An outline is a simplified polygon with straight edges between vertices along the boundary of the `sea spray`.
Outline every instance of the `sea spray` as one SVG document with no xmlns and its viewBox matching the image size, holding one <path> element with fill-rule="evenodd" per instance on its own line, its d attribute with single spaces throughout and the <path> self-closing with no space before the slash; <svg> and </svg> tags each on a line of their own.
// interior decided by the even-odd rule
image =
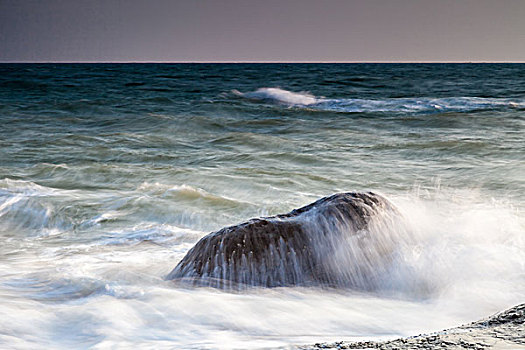
<svg viewBox="0 0 525 350">
<path fill-rule="evenodd" d="M 191 280 L 195 283 L 224 288 L 245 288 L 249 286 L 320 286 L 346 288 L 367 291 L 376 291 L 391 287 L 392 283 L 389 279 L 390 271 L 398 262 L 397 251 L 410 241 L 410 233 L 397 209 L 385 198 L 373 193 L 352 192 L 335 194 L 283 215 L 256 219 L 209 234 L 198 242 L 167 277 L 168 279 Z"/>
</svg>

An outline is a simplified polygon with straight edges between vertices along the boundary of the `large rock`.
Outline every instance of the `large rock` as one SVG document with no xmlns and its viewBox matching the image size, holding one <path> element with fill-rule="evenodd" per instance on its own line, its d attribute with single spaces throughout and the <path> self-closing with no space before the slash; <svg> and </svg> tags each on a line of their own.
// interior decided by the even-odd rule
<svg viewBox="0 0 525 350">
<path fill-rule="evenodd" d="M 192 248 L 167 277 L 201 285 L 228 288 L 242 288 L 248 286 L 260 286 L 269 287 L 299 285 L 312 286 L 348 287 L 365 290 L 375 289 L 382 284 L 382 276 L 387 274 L 398 240 L 406 237 L 406 232 L 399 232 L 403 226 L 399 223 L 400 215 L 390 202 L 383 197 L 371 192 L 351 192 L 335 194 L 283 215 L 255 219 L 211 233 L 204 237 Z"/>
</svg>

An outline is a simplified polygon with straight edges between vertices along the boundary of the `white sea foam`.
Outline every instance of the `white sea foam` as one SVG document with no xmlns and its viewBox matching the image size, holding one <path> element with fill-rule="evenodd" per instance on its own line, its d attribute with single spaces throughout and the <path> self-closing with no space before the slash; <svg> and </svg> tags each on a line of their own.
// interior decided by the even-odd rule
<svg viewBox="0 0 525 350">
<path fill-rule="evenodd" d="M 108 233 L 99 239 L 37 248 L 38 259 L 30 245 L 19 251 L 18 259 L 0 262 L 1 283 L 0 291 L 3 296 L 0 343 L 17 344 L 18 348 L 52 347 L 63 348 L 83 344 L 100 348 L 131 345 L 160 348 L 258 348 L 350 339 L 404 336 L 437 330 L 474 320 L 523 301 L 525 297 L 525 240 L 521 214 L 507 204 L 488 200 L 474 191 L 442 191 L 432 193 L 413 193 L 388 197 L 411 223 L 413 238 L 398 237 L 398 254 L 389 268 L 388 281 L 390 288 L 378 289 L 371 293 L 310 288 L 286 288 L 256 289 L 233 293 L 207 288 L 183 288 L 163 279 L 203 233 L 167 225 L 144 224 Z M 140 241 L 153 244 L 126 244 Z"/>
<path fill-rule="evenodd" d="M 232 91 L 238 95 L 250 99 L 268 101 L 286 104 L 291 105 L 299 105 L 306 106 L 316 104 L 321 101 L 314 96 L 308 93 L 304 92 L 293 92 L 285 90 L 278 88 L 261 88 L 253 92 L 242 93 L 236 90 Z"/>
<path fill-rule="evenodd" d="M 525 100 L 519 99 L 468 97 L 454 97 L 434 98 L 430 97 L 408 98 L 374 99 L 366 99 L 354 98 L 338 99 L 318 98 L 308 93 L 301 93 L 293 92 L 277 88 L 261 88 L 252 92 L 242 93 L 234 90 L 234 94 L 248 99 L 281 104 L 294 107 L 306 107 L 314 110 L 351 113 L 393 112 L 406 113 L 428 113 L 461 112 L 507 108 L 516 109 L 521 109 L 525 108 Z"/>
</svg>

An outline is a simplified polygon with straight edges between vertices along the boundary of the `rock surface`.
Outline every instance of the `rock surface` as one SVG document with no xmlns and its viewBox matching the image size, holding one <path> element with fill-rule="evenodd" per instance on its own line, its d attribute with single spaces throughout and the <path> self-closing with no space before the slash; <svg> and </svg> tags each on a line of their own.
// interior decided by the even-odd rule
<svg viewBox="0 0 525 350">
<path fill-rule="evenodd" d="M 451 329 L 427 335 L 421 335 L 382 342 L 367 341 L 361 342 L 351 342 L 319 343 L 314 345 L 301 347 L 299 348 L 304 350 L 325 349 L 380 349 L 384 350 L 405 349 L 472 349 L 476 350 L 489 349 L 525 349 L 525 304 L 522 304 L 477 322 Z"/>
<path fill-rule="evenodd" d="M 371 192 L 351 192 L 336 194 L 320 199 L 313 203 L 285 214 L 255 219 L 211 233 L 204 237 L 192 248 L 167 277 L 167 279 L 221 288 L 249 286 L 271 287 L 300 285 L 311 286 L 345 287 L 362 290 L 375 290 L 384 280 L 394 247 L 409 235 L 390 234 L 404 225 L 398 223 L 400 214 L 386 198 Z"/>
</svg>

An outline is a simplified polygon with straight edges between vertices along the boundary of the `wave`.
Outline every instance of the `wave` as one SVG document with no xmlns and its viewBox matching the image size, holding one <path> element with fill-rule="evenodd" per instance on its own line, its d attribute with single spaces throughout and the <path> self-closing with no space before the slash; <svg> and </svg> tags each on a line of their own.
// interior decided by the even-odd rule
<svg viewBox="0 0 525 350">
<path fill-rule="evenodd" d="M 253 92 L 243 93 L 233 89 L 233 93 L 237 95 L 248 99 L 265 101 L 276 102 L 292 105 L 301 105 L 306 106 L 316 104 L 321 101 L 314 96 L 310 94 L 305 92 L 297 93 L 285 90 L 278 88 L 261 88 Z"/>
<path fill-rule="evenodd" d="M 142 297 L 145 293 L 142 288 L 124 283 L 125 284 L 90 277 L 72 276 L 65 275 L 62 278 L 54 279 L 36 274 L 23 277 L 15 278 L 5 281 L 3 286 L 19 294 L 25 295 L 31 299 L 41 302 L 55 303 L 58 302 L 69 302 L 74 300 L 106 295 L 119 299 L 129 299 Z"/>
<path fill-rule="evenodd" d="M 0 181 L 0 233 L 7 233 L 11 236 L 16 231 L 22 230 L 30 233 L 30 235 L 43 236 L 53 236 L 69 230 L 73 227 L 73 222 L 65 215 L 56 204 L 60 201 L 61 191 L 52 188 L 39 185 L 29 181 L 5 179 Z"/>
<path fill-rule="evenodd" d="M 517 99 L 470 97 L 454 97 L 434 98 L 430 97 L 408 98 L 370 99 L 332 99 L 317 97 L 305 92 L 293 92 L 278 88 L 261 88 L 251 92 L 243 93 L 236 90 L 232 90 L 234 95 L 251 100 L 273 103 L 284 105 L 291 107 L 304 107 L 312 110 L 351 113 L 393 112 L 396 113 L 434 113 L 457 112 L 466 112 L 480 110 L 507 109 L 525 109 L 525 100 L 521 99 Z"/>
<path fill-rule="evenodd" d="M 156 182 L 155 183 L 143 182 L 138 188 L 139 191 L 143 191 L 150 194 L 162 197 L 173 198 L 182 201 L 201 201 L 212 206 L 227 207 L 232 207 L 234 208 L 248 206 L 254 206 L 254 204 L 227 197 L 227 196 L 210 193 L 202 188 L 194 187 L 185 184 L 179 185 L 169 185 Z"/>
<path fill-rule="evenodd" d="M 15 290 L 19 294 L 25 295 L 34 300 L 45 302 L 60 302 L 86 298 L 94 294 L 103 292 L 107 289 L 110 296 L 109 288 L 105 288 L 104 282 L 89 278 L 82 278 L 74 279 L 66 278 L 55 280 L 47 279 L 35 274 L 33 275 L 25 276 L 25 278 L 14 278 L 5 282 L 3 286 Z"/>
<path fill-rule="evenodd" d="M 0 180 L 0 234 L 10 236 L 22 235 L 26 237 L 38 238 L 82 231 L 109 229 L 109 237 L 120 240 L 123 236 L 114 230 L 125 222 L 140 217 L 143 222 L 151 222 L 155 224 L 176 224 L 184 226 L 199 226 L 204 219 L 200 216 L 212 215 L 217 210 L 222 211 L 224 220 L 237 210 L 248 208 L 252 210 L 258 207 L 248 202 L 209 192 L 203 189 L 186 185 L 174 185 L 143 182 L 135 191 L 129 192 L 113 191 L 74 190 L 45 186 L 30 181 L 7 179 Z M 130 243 L 149 239 L 146 237 L 126 237 L 122 241 Z M 92 204 L 92 198 L 101 199 L 101 204 Z M 149 228 L 144 232 L 147 237 Z M 133 228 L 139 231 L 143 229 Z"/>
<path fill-rule="evenodd" d="M 181 245 L 187 243 L 192 243 L 203 236 L 205 232 L 198 231 L 167 224 L 158 224 L 142 223 L 129 229 L 118 230 L 113 232 L 109 232 L 104 235 L 101 240 L 95 241 L 95 245 L 109 246 L 114 245 L 134 245 L 146 242 L 148 242 L 159 245 Z"/>
<path fill-rule="evenodd" d="M 184 256 L 203 232 L 188 232 L 186 228 L 151 223 L 131 224 L 103 230 L 104 236 L 97 235 L 97 242 L 87 242 L 83 234 L 69 244 L 52 245 L 46 244 L 36 256 L 33 250 L 23 250 L 20 257 L 4 267 L 6 278 L 0 283 L 7 311 L 3 320 L 3 341 L 7 344 L 14 339 L 30 348 L 34 344 L 18 335 L 30 330 L 37 340 L 52 337 L 63 339 L 72 331 L 68 324 L 93 325 L 77 331 L 99 347 L 101 334 L 107 339 L 120 339 L 123 328 L 133 343 L 150 346 L 152 333 L 176 348 L 205 347 L 243 348 L 242 341 L 250 347 L 268 347 L 269 338 L 275 347 L 319 341 L 335 341 L 342 337 L 395 337 L 432 331 L 471 321 L 523 301 L 525 277 L 523 262 L 525 258 L 525 238 L 523 234 L 523 217 L 506 203 L 491 199 L 476 191 L 441 188 L 394 195 L 387 196 L 407 221 L 411 236 L 405 236 L 405 231 L 395 228 L 387 238 L 396 248 L 396 253 L 380 263 L 386 269 L 381 275 L 381 287 L 370 293 L 299 287 L 247 290 L 241 293 L 204 288 L 188 288 L 163 281 L 161 277 L 168 273 L 173 264 Z M 382 246 L 363 241 L 364 245 L 351 245 L 369 255 L 369 247 L 378 249 Z M 222 336 L 218 339 L 208 336 L 227 328 L 227 345 Z M 340 255 L 334 257 L 338 267 L 344 267 L 348 260 Z M 48 324 L 61 322 L 56 332 L 50 334 Z M 149 325 L 145 332 L 136 332 L 137 324 Z M 118 329 L 114 327 L 115 319 L 122 320 Z M 171 330 L 177 326 L 181 329 L 174 334 Z M 92 319 L 85 319 L 90 314 L 97 315 Z"/>
</svg>

